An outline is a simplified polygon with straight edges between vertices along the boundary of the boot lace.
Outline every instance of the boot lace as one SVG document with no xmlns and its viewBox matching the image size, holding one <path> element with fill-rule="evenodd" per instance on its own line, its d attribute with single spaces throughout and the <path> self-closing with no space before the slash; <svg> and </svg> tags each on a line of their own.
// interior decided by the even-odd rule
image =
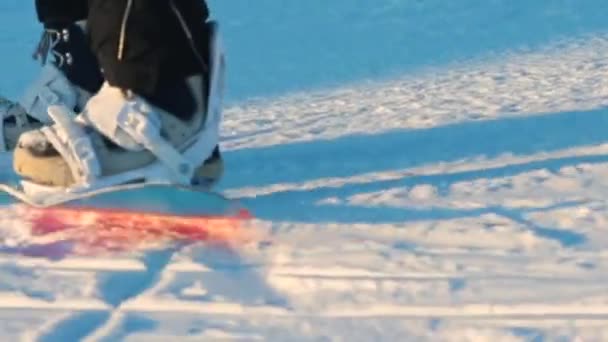
<svg viewBox="0 0 608 342">
<path fill-rule="evenodd" d="M 57 51 L 56 47 L 62 42 L 67 43 L 70 38 L 69 30 L 67 28 L 62 30 L 50 29 L 46 29 L 44 30 L 33 54 L 33 58 L 40 61 L 42 65 L 45 65 L 50 54 L 54 57 L 56 66 L 60 68 L 66 65 L 71 65 L 73 62 L 73 57 L 69 52 L 63 53 Z"/>
</svg>

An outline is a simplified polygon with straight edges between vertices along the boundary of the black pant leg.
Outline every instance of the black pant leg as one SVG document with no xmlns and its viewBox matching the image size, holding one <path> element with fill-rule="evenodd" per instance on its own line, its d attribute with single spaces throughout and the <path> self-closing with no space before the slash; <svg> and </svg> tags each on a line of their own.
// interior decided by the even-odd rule
<svg viewBox="0 0 608 342">
<path fill-rule="evenodd" d="M 62 26 L 85 19 L 88 12 L 87 0 L 35 0 L 35 4 L 38 20 L 47 27 L 56 27 L 57 25 Z"/>
</svg>

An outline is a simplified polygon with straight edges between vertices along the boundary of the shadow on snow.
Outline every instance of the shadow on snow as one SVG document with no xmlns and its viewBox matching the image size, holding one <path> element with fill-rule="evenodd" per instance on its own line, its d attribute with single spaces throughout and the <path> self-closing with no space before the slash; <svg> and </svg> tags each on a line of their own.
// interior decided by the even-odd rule
<svg viewBox="0 0 608 342">
<path fill-rule="evenodd" d="M 349 177 L 367 173 L 393 171 L 445 162 L 451 162 L 482 157 L 493 158 L 508 154 L 523 156 L 543 152 L 549 153 L 570 148 L 597 145 L 608 141 L 608 112 L 604 109 L 568 112 L 462 123 L 420 130 L 399 130 L 373 135 L 352 135 L 330 140 L 319 140 L 226 152 L 229 175 L 223 185 L 227 189 L 248 186 L 262 186 L 284 183 L 298 183 L 329 178 Z M 259 218 L 279 221 L 365 223 L 394 223 L 430 219 L 443 219 L 478 216 L 485 213 L 495 213 L 500 211 L 517 221 L 525 221 L 521 213 L 497 207 L 468 210 L 443 209 L 439 208 L 424 210 L 387 207 L 369 207 L 353 205 L 318 204 L 329 197 L 344 198 L 358 193 L 379 191 L 395 187 L 412 187 L 418 184 L 430 184 L 442 190 L 454 183 L 482 178 L 499 178 L 539 169 L 557 171 L 562 167 L 584 163 L 600 163 L 608 161 L 608 155 L 588 155 L 573 157 L 556 157 L 491 168 L 432 175 L 406 175 L 400 179 L 371 181 L 367 183 L 320 187 L 315 189 L 279 191 L 243 201 Z M 553 238 L 566 245 L 573 245 L 584 241 L 584 237 L 575 233 L 543 227 L 532 227 L 537 234 Z"/>
</svg>

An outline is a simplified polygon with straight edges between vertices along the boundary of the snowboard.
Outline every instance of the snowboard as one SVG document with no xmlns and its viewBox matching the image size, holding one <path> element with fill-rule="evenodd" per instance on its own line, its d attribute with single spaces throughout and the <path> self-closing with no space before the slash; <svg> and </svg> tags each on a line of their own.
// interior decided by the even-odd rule
<svg viewBox="0 0 608 342">
<path fill-rule="evenodd" d="M 73 194 L 63 201 L 55 200 L 47 205 L 36 205 L 23 200 L 15 190 L 17 186 L 1 183 L 0 191 L 0 216 L 4 224 L 3 230 L 14 229 L 19 230 L 23 241 L 15 247 L 3 243 L 1 250 L 50 257 L 54 254 L 67 255 L 95 255 L 155 248 L 168 245 L 199 243 L 229 245 L 245 241 L 247 236 L 243 223 L 251 218 L 251 214 L 237 201 L 205 188 L 177 186 L 168 184 L 130 184 L 115 186 L 85 194 Z"/>
</svg>

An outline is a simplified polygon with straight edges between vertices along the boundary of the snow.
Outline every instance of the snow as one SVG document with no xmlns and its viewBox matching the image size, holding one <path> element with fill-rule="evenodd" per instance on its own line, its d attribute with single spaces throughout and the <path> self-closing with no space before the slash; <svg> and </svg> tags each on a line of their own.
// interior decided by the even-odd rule
<svg viewBox="0 0 608 342">
<path fill-rule="evenodd" d="M 608 339 L 608 111 L 608 28 L 605 1 L 416 1 L 381 0 L 356 4 L 348 0 L 309 0 L 286 4 L 263 0 L 250 7 L 243 2 L 210 1 L 213 14 L 222 22 L 229 59 L 228 93 L 223 134 L 227 173 L 220 190 L 239 199 L 256 217 L 245 227 L 256 239 L 229 248 L 199 244 L 177 248 L 160 244 L 154 249 L 94 257 L 72 256 L 51 259 L 22 255 L 19 246 L 48 242 L 29 234 L 17 209 L 0 211 L 0 334 L 8 340 L 32 341 L 301 340 L 592 341 Z M 6 52 L 0 59 L 5 77 L 0 80 L 1 94 L 16 97 L 37 69 L 28 57 L 40 32 L 30 2 L 5 0 L 0 6 L 4 26 L 0 38 Z"/>
</svg>

